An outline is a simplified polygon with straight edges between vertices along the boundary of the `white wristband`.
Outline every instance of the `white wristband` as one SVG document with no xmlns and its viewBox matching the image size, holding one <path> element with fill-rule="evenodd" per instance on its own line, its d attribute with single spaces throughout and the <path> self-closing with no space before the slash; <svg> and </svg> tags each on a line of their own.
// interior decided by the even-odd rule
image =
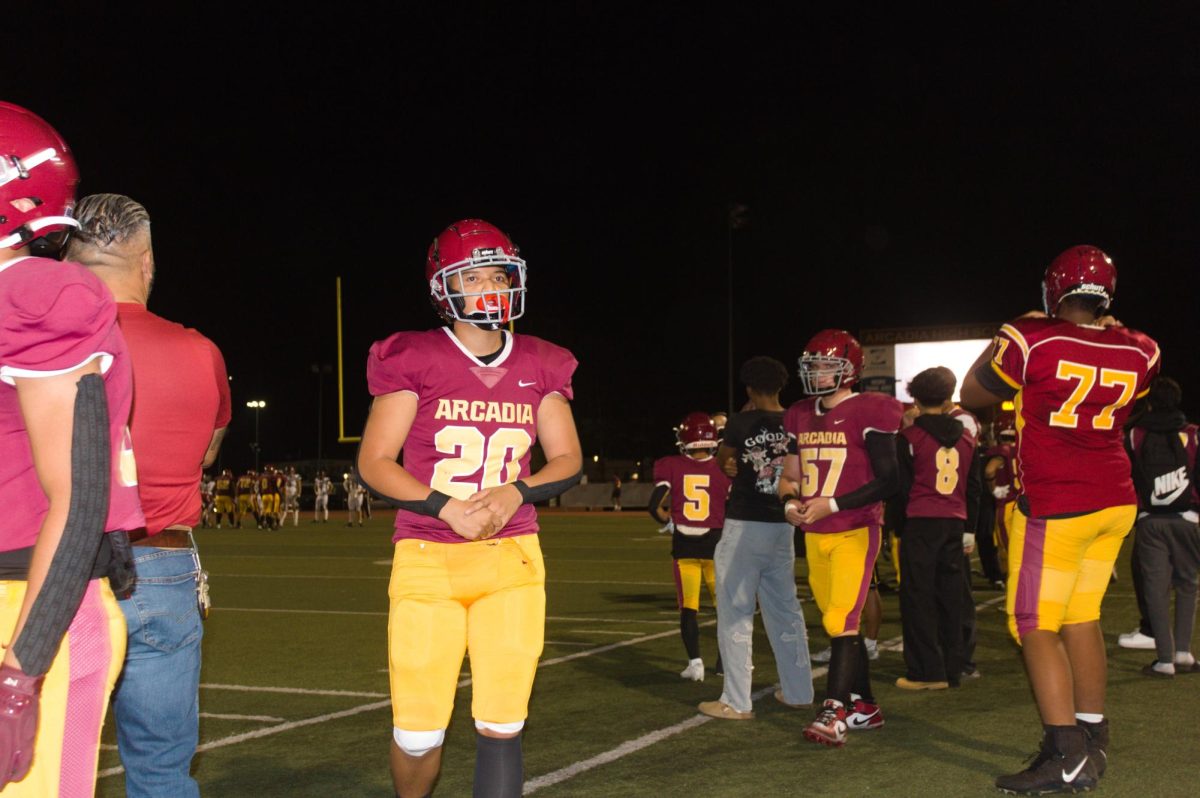
<svg viewBox="0 0 1200 798">
<path fill-rule="evenodd" d="M 831 508 L 831 513 L 835 513 L 839 512 L 838 505 L 835 498 L 830 498 L 829 502 L 830 510 Z"/>
</svg>

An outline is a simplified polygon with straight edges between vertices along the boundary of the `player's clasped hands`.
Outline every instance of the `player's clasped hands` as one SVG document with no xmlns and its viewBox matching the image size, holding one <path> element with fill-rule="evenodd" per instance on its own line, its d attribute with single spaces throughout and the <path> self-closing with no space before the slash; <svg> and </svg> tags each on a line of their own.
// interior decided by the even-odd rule
<svg viewBox="0 0 1200 798">
<path fill-rule="evenodd" d="M 484 501 L 469 499 L 465 501 L 451 498 L 446 504 L 439 517 L 448 524 L 455 533 L 468 540 L 479 540 L 489 538 L 503 529 L 504 523 L 500 517 L 493 512 L 489 512 L 489 507 Z"/>
<path fill-rule="evenodd" d="M 794 526 L 798 526 L 816 523 L 832 514 L 833 509 L 828 498 L 818 497 L 806 501 L 792 500 L 787 503 L 785 510 L 785 519 Z"/>
</svg>

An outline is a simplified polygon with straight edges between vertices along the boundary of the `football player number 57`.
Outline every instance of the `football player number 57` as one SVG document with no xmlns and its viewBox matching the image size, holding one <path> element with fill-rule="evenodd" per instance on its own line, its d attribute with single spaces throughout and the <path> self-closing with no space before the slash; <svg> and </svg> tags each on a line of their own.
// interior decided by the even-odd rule
<svg viewBox="0 0 1200 798">
<path fill-rule="evenodd" d="M 436 451 L 450 456 L 441 460 L 435 465 L 431 488 L 463 501 L 483 488 L 495 487 L 517 481 L 520 470 L 520 461 L 533 443 L 529 433 L 519 428 L 500 428 L 487 437 L 475 427 L 447 426 L 437 432 L 434 439 Z M 464 480 L 477 474 L 482 467 L 482 476 L 479 482 Z"/>
<path fill-rule="evenodd" d="M 801 474 L 800 492 L 803 498 L 810 498 L 817 495 L 819 489 L 822 497 L 834 497 L 847 456 L 846 448 L 836 447 L 822 447 L 820 448 L 802 448 L 798 451 Z M 818 465 L 819 461 L 829 462 L 829 469 L 823 486 L 821 485 L 820 472 Z"/>
</svg>

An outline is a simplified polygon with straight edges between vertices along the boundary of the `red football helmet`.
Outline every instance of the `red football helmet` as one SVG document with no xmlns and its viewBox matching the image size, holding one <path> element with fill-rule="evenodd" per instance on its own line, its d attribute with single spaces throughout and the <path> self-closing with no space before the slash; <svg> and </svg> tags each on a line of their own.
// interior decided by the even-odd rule
<svg viewBox="0 0 1200 798">
<path fill-rule="evenodd" d="M 993 427 L 997 441 L 1001 443 L 1014 441 L 1016 438 L 1016 417 L 1015 410 L 1005 410 L 1001 409 L 996 411 Z"/>
<path fill-rule="evenodd" d="M 426 277 L 430 285 L 431 299 L 440 316 L 447 322 L 462 321 L 493 330 L 523 315 L 526 284 L 526 263 L 519 256 L 519 250 L 505 234 L 490 223 L 477 219 L 466 219 L 451 224 L 434 239 L 427 252 Z M 449 278 L 468 270 L 483 267 L 501 267 L 505 269 L 510 281 L 508 289 L 487 290 L 482 293 L 469 293 L 451 290 Z"/>
<path fill-rule="evenodd" d="M 809 395 L 821 395 L 833 393 L 843 387 L 847 387 L 857 382 L 863 367 L 864 359 L 861 344 L 845 330 L 827 329 L 819 332 L 808 342 L 799 360 L 799 374 L 804 392 Z M 822 387 L 821 383 L 826 376 L 834 378 L 830 385 Z"/>
<path fill-rule="evenodd" d="M 677 430 L 677 442 L 681 451 L 686 452 L 697 449 L 707 448 L 712 449 L 717 448 L 719 439 L 716 428 L 707 413 L 696 411 L 686 415 Z"/>
<path fill-rule="evenodd" d="M 28 110 L 6 102 L 0 102 L 0 249 L 18 248 L 49 234 L 78 227 L 78 223 L 71 217 L 79 175 L 73 158 L 64 140 L 49 124 Z"/>
<path fill-rule="evenodd" d="M 1100 297 L 1102 301 L 1101 311 L 1106 311 L 1114 299 L 1116 284 L 1116 270 L 1111 259 L 1099 248 L 1088 245 L 1072 246 L 1057 256 L 1047 268 L 1042 286 L 1044 309 L 1047 314 L 1054 315 L 1060 302 L 1067 296 L 1081 294 Z"/>
</svg>

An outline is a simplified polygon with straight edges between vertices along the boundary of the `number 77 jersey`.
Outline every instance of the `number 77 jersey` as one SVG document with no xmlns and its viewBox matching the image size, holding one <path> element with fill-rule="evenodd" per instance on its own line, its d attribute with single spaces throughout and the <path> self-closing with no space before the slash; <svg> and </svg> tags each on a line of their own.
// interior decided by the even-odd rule
<svg viewBox="0 0 1200 798">
<path fill-rule="evenodd" d="M 506 334 L 504 347 L 496 357 L 486 364 L 465 350 L 447 327 L 421 332 L 400 332 L 371 346 L 367 371 L 368 387 L 373 396 L 408 391 L 417 398 L 417 413 L 403 446 L 402 465 L 420 482 L 463 501 L 480 489 L 509 484 L 530 475 L 530 449 L 536 440 L 538 407 L 546 396 L 556 393 L 569 400 L 573 397 L 571 379 L 578 363 L 570 352 L 533 336 Z M 393 540 L 413 538 L 452 543 L 466 542 L 441 520 L 398 509 Z M 533 505 L 523 503 L 496 538 L 527 534 L 539 530 Z"/>
<path fill-rule="evenodd" d="M 1122 431 L 1135 399 L 1144 396 L 1160 365 L 1159 347 L 1150 337 L 1128 328 L 1082 325 L 1051 318 L 1020 319 L 1002 326 L 994 342 L 991 369 L 1015 394 L 1018 439 L 1015 466 L 1032 517 L 1088 512 L 1137 502 L 1130 466 L 1122 441 Z"/>
</svg>

